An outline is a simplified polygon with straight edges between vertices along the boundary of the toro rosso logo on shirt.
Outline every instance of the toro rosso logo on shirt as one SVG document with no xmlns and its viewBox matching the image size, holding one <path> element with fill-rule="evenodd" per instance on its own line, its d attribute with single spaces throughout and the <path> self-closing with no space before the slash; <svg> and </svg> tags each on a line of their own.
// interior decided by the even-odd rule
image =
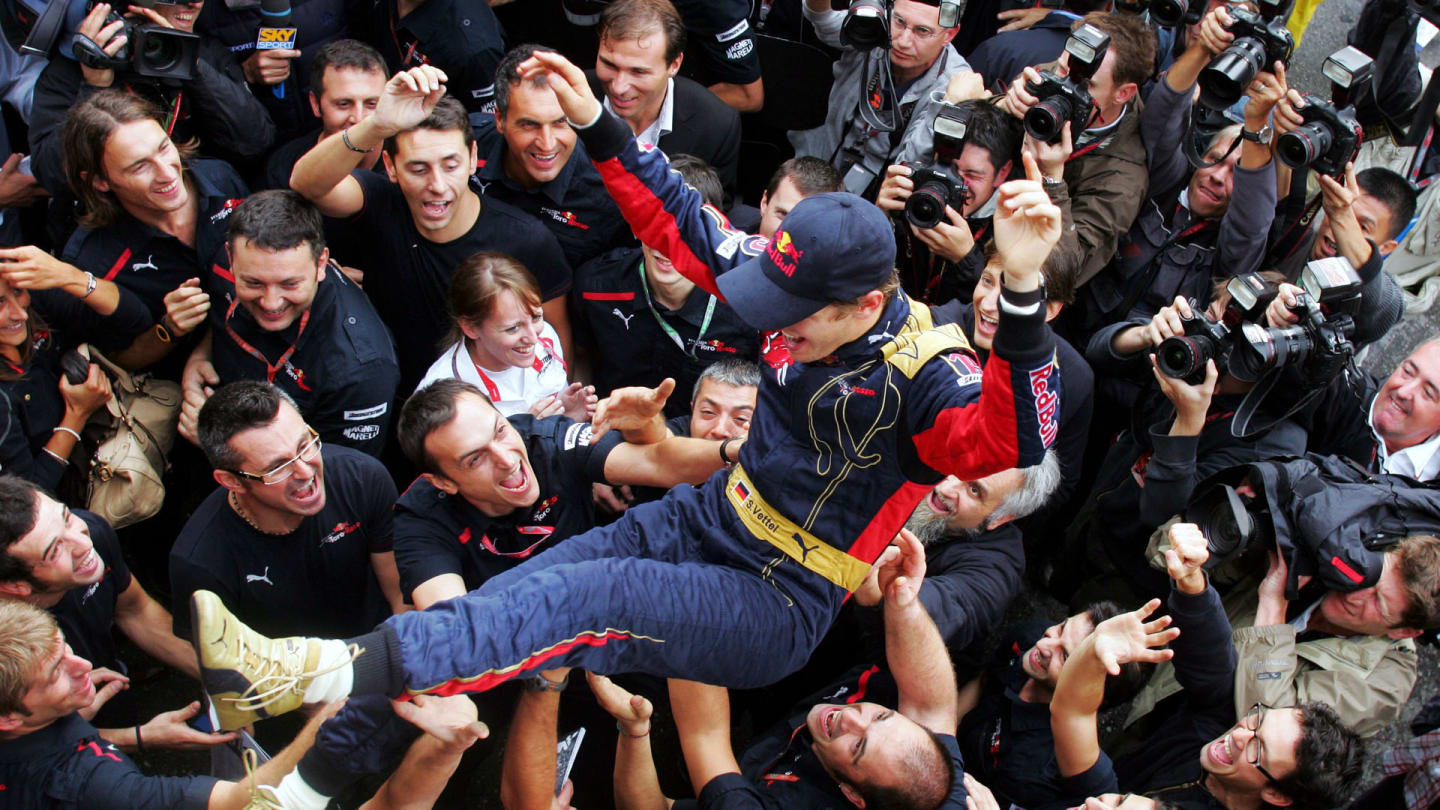
<svg viewBox="0 0 1440 810">
<path fill-rule="evenodd" d="M 798 268 L 798 263 L 802 259 L 804 251 L 795 246 L 789 233 L 783 230 L 777 233 L 766 248 L 766 254 L 779 270 L 788 277 L 792 277 Z"/>
<path fill-rule="evenodd" d="M 210 216 L 210 223 L 213 225 L 227 219 L 230 214 L 244 199 L 227 199 L 218 211 Z"/>
<path fill-rule="evenodd" d="M 983 377 L 983 370 L 975 358 L 967 352 L 956 352 L 949 355 L 948 359 L 952 366 L 959 373 L 958 384 L 962 387 L 980 383 Z"/>
<path fill-rule="evenodd" d="M 1043 445 L 1049 447 L 1053 442 L 1058 432 L 1058 424 L 1056 420 L 1058 405 L 1058 397 L 1048 384 L 1055 368 L 1053 362 L 1029 373 L 1031 392 L 1035 399 L 1036 416 L 1039 422 L 1039 433 Z"/>
<path fill-rule="evenodd" d="M 541 206 L 539 210 L 550 217 L 555 221 L 559 223 L 584 230 L 588 230 L 589 226 L 579 221 L 573 212 L 569 211 L 561 211 Z"/>
<path fill-rule="evenodd" d="M 343 521 L 336 524 L 329 534 L 321 539 L 320 544 L 321 546 L 334 543 L 342 539 L 347 535 L 357 530 L 361 525 L 360 521 L 346 524 Z"/>
</svg>

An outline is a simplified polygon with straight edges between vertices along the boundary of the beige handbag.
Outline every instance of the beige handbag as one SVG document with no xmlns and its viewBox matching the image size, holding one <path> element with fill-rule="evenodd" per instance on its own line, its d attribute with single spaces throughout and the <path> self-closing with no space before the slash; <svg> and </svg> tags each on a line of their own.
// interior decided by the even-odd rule
<svg viewBox="0 0 1440 810">
<path fill-rule="evenodd" d="M 114 364 L 92 347 L 87 347 L 89 356 L 110 378 L 113 396 L 103 409 L 97 410 L 86 427 L 87 438 L 93 436 L 98 446 L 88 462 L 87 508 L 118 528 L 142 521 L 156 514 L 161 508 L 165 494 L 162 477 L 168 468 L 168 455 L 173 446 L 182 399 L 181 387 L 177 383 L 145 373 L 134 374 Z"/>
</svg>

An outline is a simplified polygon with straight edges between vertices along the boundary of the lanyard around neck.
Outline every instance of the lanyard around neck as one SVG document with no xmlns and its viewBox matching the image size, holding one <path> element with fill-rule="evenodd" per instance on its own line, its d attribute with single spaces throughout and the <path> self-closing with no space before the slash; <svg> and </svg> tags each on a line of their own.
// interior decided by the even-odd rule
<svg viewBox="0 0 1440 810">
<path fill-rule="evenodd" d="M 294 352 L 308 324 L 311 314 L 311 309 L 307 308 L 302 315 L 295 340 L 282 354 L 274 364 L 270 363 L 262 353 L 239 335 L 233 328 L 231 320 L 239 303 L 238 295 L 228 308 L 225 319 L 225 327 L 228 335 L 240 348 L 266 366 L 267 382 L 273 383 L 277 372 L 284 367 Z M 304 390 L 310 390 L 304 382 L 303 373 L 297 370 L 297 384 Z"/>
<path fill-rule="evenodd" d="M 648 288 L 648 282 L 645 272 L 644 260 L 639 263 L 640 278 L 646 301 L 647 307 L 663 331 L 675 344 L 681 351 L 694 359 L 699 359 L 695 356 L 694 348 L 702 342 L 710 324 L 716 307 L 716 297 L 709 294 L 705 312 L 696 338 L 691 343 L 691 348 L 687 350 L 686 343 L 660 313 L 655 306 Z"/>
</svg>

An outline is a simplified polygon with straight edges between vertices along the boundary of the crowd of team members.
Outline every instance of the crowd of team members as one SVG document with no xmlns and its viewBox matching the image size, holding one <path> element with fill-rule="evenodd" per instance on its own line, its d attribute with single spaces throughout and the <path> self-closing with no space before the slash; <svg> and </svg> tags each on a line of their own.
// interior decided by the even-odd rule
<svg viewBox="0 0 1440 810">
<path fill-rule="evenodd" d="M 1242 439 L 1230 430 L 1251 385 L 1211 363 L 1197 381 L 1160 374 L 1150 353 L 1194 316 L 1224 317 L 1229 276 L 1255 271 L 1282 287 L 1263 320 L 1287 326 L 1304 262 L 1340 256 L 1362 282 L 1354 342 L 1375 343 L 1400 319 L 1400 290 L 1381 264 L 1416 211 L 1413 185 L 1383 167 L 1317 177 L 1300 238 L 1292 227 L 1310 201 L 1271 153 L 1276 136 L 1301 124 L 1304 104 L 1280 64 L 1265 66 L 1194 169 L 1181 151 L 1199 72 L 1233 40 L 1224 6 L 1177 30 L 1086 0 L 1028 12 L 1021 30 L 995 33 L 994 6 L 973 1 L 959 28 L 942 28 L 935 3 L 894 0 L 889 49 L 851 49 L 829 0 L 750 2 L 515 2 L 297 1 L 298 50 L 255 51 L 259 13 L 212 1 L 134 8 L 131 15 L 202 35 L 196 73 L 179 82 L 10 53 L 0 69 L 29 131 L 31 163 L 0 166 L 0 474 L 0 793 L 12 807 L 465 807 L 497 792 L 507 807 L 667 807 L 667 793 L 704 807 L 1344 807 L 1360 789 L 1366 737 L 1396 722 L 1418 678 L 1416 637 L 1440 627 L 1440 539 L 1416 535 L 1389 548 L 1378 584 L 1346 593 L 1313 584 L 1287 595 L 1285 558 L 1257 553 L 1211 580 L 1200 529 L 1174 520 L 1207 476 L 1238 464 L 1316 451 L 1427 482 L 1440 473 L 1440 339 L 1423 343 L 1386 378 L 1336 376 L 1310 406 Z M 791 600 L 779 562 L 831 579 L 834 622 L 777 684 L 728 677 L 735 689 L 655 676 L 777 670 L 783 653 L 716 640 L 714 662 L 648 669 L 617 652 L 581 685 L 532 657 L 468 696 L 415 672 L 414 650 L 436 630 L 371 630 L 403 613 L 497 603 L 558 569 L 568 539 L 609 524 L 640 550 L 683 523 L 714 542 L 702 516 L 722 484 L 735 511 L 778 504 L 799 546 L 762 568 L 719 560 Z M 179 381 L 183 395 L 164 511 L 118 532 L 86 509 L 87 425 L 113 395 L 100 365 L 74 383 L 61 358 L 82 345 L 125 368 Z M 295 704 L 356 694 L 287 726 L 247 700 L 167 698 L 174 710 L 141 717 L 129 684 L 143 664 L 132 650 L 217 689 L 203 646 L 215 599 L 263 635 L 362 640 L 303 644 Z M 740 167 L 741 115 L 797 92 L 760 61 L 755 33 L 818 39 L 836 58 L 826 121 L 788 136 L 794 151 L 761 190 L 741 184 L 772 167 Z M 1109 35 L 1088 126 L 1045 144 L 1021 127 L 1040 68 L 1066 69 L 1065 37 L 1082 22 Z M 889 550 L 861 538 L 834 575 L 808 558 L 848 550 L 815 516 L 844 481 L 917 505 Z M 127 755 L 237 745 L 237 728 L 264 717 L 252 730 L 276 754 L 248 780 L 143 776 Z M 996 388 L 1037 361 L 1011 408 L 1037 420 L 1039 439 L 975 461 L 946 410 L 951 396 L 993 418 Z M 928 229 L 906 221 L 915 167 L 936 162 L 933 122 L 949 108 L 968 116 L 963 148 L 936 161 L 968 185 L 968 196 Z M 724 279 L 746 258 L 788 275 L 821 259 L 815 313 L 766 323 L 760 300 Z M 637 592 L 673 582 L 615 566 L 615 583 L 548 580 L 547 612 Z M 783 453 L 809 428 L 808 440 L 856 466 L 811 498 L 829 469 L 788 476 Z M 1016 595 L 1045 590 L 1073 609 L 1061 621 L 1001 624 Z M 113 53 L 124 34 L 98 3 L 77 29 Z M 557 737 L 587 729 L 574 770 L 557 780 Z M 706 588 L 665 598 L 723 612 L 738 592 Z M 881 471 L 856 432 L 903 432 Z M 778 416 L 773 391 L 803 388 L 820 369 L 831 381 Z M 1403 784 L 1392 777 L 1356 806 L 1400 807 Z M 504 737 L 501 784 L 472 777 Z M 838 278 L 879 260 L 882 276 L 844 293 Z M 651 714 L 678 733 L 680 749 L 653 746 Z M 868 97 L 862 79 L 888 70 L 895 92 Z M 1121 727 L 1101 739 L 1096 715 L 1125 705 Z M 888 134 L 857 112 L 865 104 L 900 121 Z M 1043 279 L 1038 292 L 1016 293 L 1022 270 Z M 753 418 L 776 445 L 747 444 Z M 868 388 L 877 367 L 906 377 Z"/>
</svg>

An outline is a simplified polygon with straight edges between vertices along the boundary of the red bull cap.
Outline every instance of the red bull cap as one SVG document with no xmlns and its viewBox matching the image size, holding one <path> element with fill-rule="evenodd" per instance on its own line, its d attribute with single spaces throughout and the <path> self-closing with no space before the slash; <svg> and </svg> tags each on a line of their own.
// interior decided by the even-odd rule
<svg viewBox="0 0 1440 810">
<path fill-rule="evenodd" d="M 781 329 L 798 323 L 833 302 L 852 300 L 883 285 L 893 275 L 896 249 L 892 230 L 886 215 L 874 205 L 849 192 L 829 192 L 802 199 L 787 216 L 762 254 L 719 276 L 716 282 L 730 305 L 750 326 L 762 331 Z"/>
</svg>

